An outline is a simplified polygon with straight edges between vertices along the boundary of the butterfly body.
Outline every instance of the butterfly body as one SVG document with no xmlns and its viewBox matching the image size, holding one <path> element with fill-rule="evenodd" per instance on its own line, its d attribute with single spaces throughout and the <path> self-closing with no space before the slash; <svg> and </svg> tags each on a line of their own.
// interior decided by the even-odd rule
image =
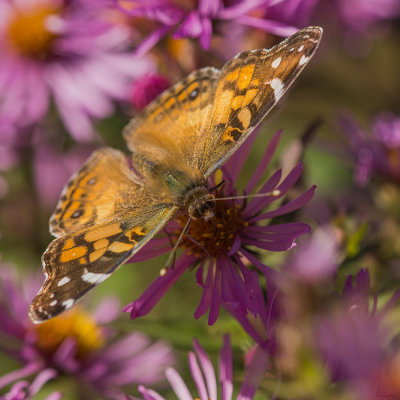
<svg viewBox="0 0 400 400">
<path fill-rule="evenodd" d="M 138 251 L 180 210 L 192 218 L 212 218 L 215 205 L 213 191 L 208 178 L 227 161 L 276 103 L 313 56 L 321 39 L 322 29 L 318 27 L 307 27 L 271 49 L 262 49 L 243 52 L 226 63 L 221 70 L 210 67 L 199 69 L 164 92 L 128 124 L 123 134 L 132 155 L 129 160 L 121 151 L 109 148 L 98 149 L 71 179 L 62 192 L 58 205 L 50 220 L 50 231 L 55 237 L 43 255 L 42 262 L 46 280 L 31 305 L 29 314 L 33 322 L 40 323 L 70 308 L 97 285 L 101 283 Z"/>
</svg>

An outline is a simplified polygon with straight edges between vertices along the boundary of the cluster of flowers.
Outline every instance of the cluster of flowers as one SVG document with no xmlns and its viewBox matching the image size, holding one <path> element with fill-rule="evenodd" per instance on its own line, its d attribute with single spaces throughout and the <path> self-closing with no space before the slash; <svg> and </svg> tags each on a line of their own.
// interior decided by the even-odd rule
<svg viewBox="0 0 400 400">
<path fill-rule="evenodd" d="M 209 220 L 195 220 L 180 245 L 181 252 L 173 267 L 153 281 L 140 297 L 125 307 L 132 319 L 147 315 L 181 276 L 194 269 L 196 283 L 203 293 L 194 315 L 197 319 L 208 313 L 208 325 L 216 324 L 222 309 L 232 315 L 255 344 L 246 354 L 246 372 L 236 399 L 253 399 L 259 387 L 263 397 L 275 398 L 281 384 L 284 391 L 280 396 L 290 398 L 326 398 L 326 388 L 332 392 L 332 398 L 374 399 L 377 395 L 394 396 L 400 394 L 399 379 L 400 349 L 390 322 L 400 291 L 395 291 L 385 305 L 378 308 L 378 295 L 370 297 L 373 282 L 367 269 L 345 271 L 346 243 L 343 231 L 331 223 L 315 229 L 308 239 L 299 238 L 311 230 L 309 224 L 293 220 L 313 197 L 315 186 L 303 190 L 301 183 L 302 164 L 298 163 L 287 172 L 269 170 L 282 132 L 272 137 L 252 177 L 243 190 L 238 190 L 238 181 L 257 136 L 255 131 L 228 162 L 211 179 L 214 186 L 223 180 L 225 184 L 218 189 L 215 216 Z M 197 68 L 211 54 L 223 61 L 243 49 L 240 44 L 249 37 L 256 43 L 259 31 L 279 36 L 288 36 L 305 24 L 322 17 L 330 9 L 345 32 L 370 37 L 373 29 L 387 24 L 400 15 L 398 0 L 302 0 L 89 0 L 8 0 L 0 3 L 0 171 L 10 169 L 28 154 L 42 207 L 53 207 L 63 184 L 101 140 L 93 123 L 112 116 L 117 102 L 124 109 L 141 109 L 168 86 L 177 70 Z M 27 308 L 41 283 L 35 276 L 18 281 L 12 265 L 2 263 L 0 271 L 0 352 L 21 366 L 0 377 L 0 392 L 5 400 L 30 399 L 47 386 L 48 400 L 63 398 L 63 392 L 50 382 L 64 375 L 73 379 L 89 399 L 99 395 L 112 399 L 128 399 L 129 386 L 138 386 L 137 395 L 146 400 L 159 400 L 165 397 L 148 387 L 160 383 L 165 375 L 178 399 L 193 399 L 193 393 L 172 365 L 176 357 L 170 345 L 162 341 L 153 342 L 141 332 L 120 334 L 113 323 L 119 314 L 119 303 L 107 298 L 91 314 L 79 307 L 42 325 L 33 325 L 27 317 Z M 361 129 L 349 115 L 340 119 L 340 127 L 348 136 L 350 144 L 343 153 L 355 163 L 355 182 L 365 188 L 373 178 L 395 185 L 400 184 L 400 117 L 384 112 L 373 121 L 370 134 Z M 211 361 L 197 340 L 188 358 L 197 398 L 230 400 L 234 395 L 233 355 L 229 337 L 224 335 L 218 371 L 219 385 Z M 131 261 L 138 262 L 170 252 L 170 239 L 177 237 L 188 221 L 179 214 L 166 228 L 166 235 L 151 240 Z M 290 251 L 290 255 L 278 271 L 265 264 L 264 254 Z M 170 67 L 173 72 L 165 77 L 157 71 Z M 342 290 L 332 291 L 341 278 L 345 282 Z M 181 57 L 186 51 L 202 60 L 195 64 L 195 57 Z M 3 182 L 0 178 L 0 199 L 3 195 Z"/>
</svg>

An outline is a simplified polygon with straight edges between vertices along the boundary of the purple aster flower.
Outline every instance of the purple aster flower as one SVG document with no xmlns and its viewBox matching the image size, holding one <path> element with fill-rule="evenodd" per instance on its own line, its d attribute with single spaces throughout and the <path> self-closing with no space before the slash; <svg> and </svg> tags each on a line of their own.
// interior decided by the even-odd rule
<svg viewBox="0 0 400 400">
<path fill-rule="evenodd" d="M 316 284 L 321 281 L 333 276 L 338 268 L 338 235 L 332 226 L 323 226 L 314 230 L 311 236 L 300 242 L 298 246 L 293 252 L 284 266 L 285 271 L 304 283 L 312 284 Z"/>
<path fill-rule="evenodd" d="M 274 276 L 274 271 L 262 264 L 254 253 L 254 249 L 272 251 L 285 251 L 294 247 L 296 238 L 310 230 L 308 224 L 295 222 L 278 224 L 271 223 L 271 219 L 295 211 L 309 202 L 315 190 L 314 186 L 298 197 L 282 205 L 282 198 L 300 177 L 303 165 L 299 164 L 283 179 L 282 171 L 278 170 L 262 185 L 261 179 L 270 162 L 280 137 L 279 131 L 272 139 L 258 167 L 244 190 L 244 194 L 254 193 L 254 188 L 259 185 L 256 197 L 249 199 L 223 199 L 227 197 L 234 197 L 238 195 L 234 183 L 240 172 L 255 138 L 254 134 L 248 139 L 222 169 L 211 178 L 211 187 L 223 179 L 226 183 L 216 194 L 216 204 L 215 215 L 208 220 L 198 219 L 192 221 L 187 234 L 183 236 L 180 246 L 184 251 L 176 262 L 173 268 L 169 268 L 163 276 L 159 276 L 148 288 L 140 298 L 128 305 L 125 309 L 134 318 L 148 314 L 164 294 L 185 271 L 197 267 L 196 282 L 204 292 L 194 318 L 198 318 L 209 311 L 208 324 L 213 324 L 217 319 L 221 305 L 232 307 L 239 313 L 257 313 L 257 303 L 253 301 L 254 283 L 252 277 L 252 270 L 247 264 L 253 265 L 259 272 L 269 277 Z M 151 241 L 132 261 L 138 261 L 170 251 L 169 237 L 162 237 Z M 167 236 L 176 240 L 187 223 L 187 216 L 179 215 L 166 226 Z"/>
<path fill-rule="evenodd" d="M 161 341 L 153 343 L 144 334 L 133 332 L 116 339 L 116 332 L 105 325 L 113 321 L 119 313 L 119 303 L 111 298 L 103 300 L 91 315 L 80 308 L 74 308 L 71 312 L 39 325 L 32 324 L 27 315 L 30 301 L 40 286 L 40 279 L 26 278 L 18 288 L 12 275 L 13 269 L 11 265 L 3 265 L 0 271 L 0 351 L 21 363 L 21 368 L 0 377 L 0 390 L 13 383 L 12 393 L 19 393 L 24 391 L 35 392 L 48 380 L 62 374 L 67 374 L 73 377 L 84 386 L 85 390 L 99 393 L 108 398 L 121 398 L 123 388 L 128 385 L 139 384 L 154 384 L 163 378 L 163 372 L 174 360 L 170 347 Z M 26 383 L 25 378 L 35 376 L 31 384 Z"/>
<path fill-rule="evenodd" d="M 260 29 L 279 36 L 290 36 L 298 30 L 291 23 L 298 24 L 303 18 L 302 6 L 298 6 L 291 0 L 246 0 L 242 1 L 202 0 L 198 1 L 162 0 L 114 0 L 118 8 L 132 17 L 143 17 L 157 22 L 160 26 L 148 36 L 141 44 L 137 50 L 137 54 L 143 54 L 149 50 L 163 37 L 171 31 L 174 38 L 197 38 L 204 49 L 209 50 L 211 46 L 211 41 L 215 22 L 227 22 L 231 21 L 241 25 Z M 312 0 L 304 1 L 307 11 Z M 292 17 L 296 15 L 300 19 L 288 18 L 288 10 Z M 276 4 L 282 4 L 280 9 L 275 8 Z M 287 10 L 285 10 L 286 3 L 290 3 Z M 266 17 L 257 17 L 257 13 Z M 285 22 L 290 19 L 291 25 Z M 271 8 L 271 16 L 268 14 Z M 297 11 L 293 12 L 296 7 Z"/>
<path fill-rule="evenodd" d="M 394 20 L 400 16 L 400 3 L 396 0 L 336 0 L 336 4 L 340 13 L 343 22 L 354 31 L 366 34 L 374 25 L 383 21 Z"/>
<path fill-rule="evenodd" d="M 194 398 L 214 400 L 232 400 L 233 396 L 233 357 L 229 337 L 225 335 L 219 361 L 219 384 L 218 386 L 214 368 L 210 360 L 205 351 L 196 340 L 193 342 L 194 352 L 190 352 L 188 356 L 190 372 L 197 390 L 197 394 Z M 250 400 L 254 398 L 259 384 L 268 366 L 268 358 L 265 352 L 258 347 L 254 353 L 247 369 L 246 374 L 239 393 L 236 398 L 238 400 Z M 188 400 L 193 399 L 192 394 L 177 371 L 172 368 L 166 370 L 166 375 L 171 387 L 178 398 Z M 141 385 L 139 388 L 144 400 L 166 400 L 156 392 Z"/>
<path fill-rule="evenodd" d="M 54 209 L 57 203 L 58 199 L 63 187 L 69 178 L 84 162 L 93 151 L 92 146 L 74 146 L 66 151 L 62 151 L 58 146 L 42 143 L 44 144 L 34 145 L 33 166 L 35 185 L 37 189 L 37 195 L 42 205 L 49 209 Z"/>
<path fill-rule="evenodd" d="M 359 399 L 369 399 L 376 398 L 378 379 L 382 367 L 395 350 L 392 346 L 388 349 L 385 345 L 388 341 L 388 326 L 383 323 L 383 317 L 396 303 L 400 297 L 400 290 L 396 291 L 390 300 L 378 312 L 376 295 L 371 309 L 369 302 L 370 280 L 368 270 L 360 270 L 353 286 L 353 279 L 350 275 L 347 280 L 343 291 L 342 302 L 340 306 L 328 315 L 325 315 L 318 320 L 316 326 L 316 345 L 329 370 L 332 377 L 335 381 L 344 381 L 349 382 L 351 386 L 356 392 Z"/>
<path fill-rule="evenodd" d="M 128 100 L 130 82 L 152 68 L 149 60 L 139 59 L 127 51 L 127 40 L 130 34 L 129 29 L 122 25 L 115 25 L 105 18 L 105 2 L 96 7 L 86 7 L 84 1 L 78 0 L 65 1 L 61 0 L 37 0 L 22 2 L 17 0 L 1 1 L 0 8 L 0 49 L 2 59 L 0 65 L 0 126 L 8 128 L 0 131 L 0 140 L 3 145 L 10 144 L 10 140 L 17 135 L 21 127 L 28 126 L 43 118 L 48 110 L 50 101 L 53 100 L 65 125 L 75 139 L 81 141 L 88 141 L 95 135 L 92 125 L 92 118 L 104 118 L 113 112 L 113 100 Z"/>
<path fill-rule="evenodd" d="M 400 118 L 390 113 L 382 113 L 376 117 L 372 124 L 372 133 L 366 132 L 357 126 L 351 117 L 344 117 L 340 119 L 340 126 L 349 139 L 350 143 L 348 151 L 355 158 L 356 166 L 354 174 L 356 183 L 362 186 L 367 184 L 372 174 L 378 175 L 384 178 L 400 183 Z"/>
</svg>

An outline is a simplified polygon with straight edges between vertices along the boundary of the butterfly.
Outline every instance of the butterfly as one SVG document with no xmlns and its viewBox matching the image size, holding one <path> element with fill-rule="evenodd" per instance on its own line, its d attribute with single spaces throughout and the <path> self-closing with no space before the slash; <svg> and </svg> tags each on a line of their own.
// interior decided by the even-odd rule
<svg viewBox="0 0 400 400">
<path fill-rule="evenodd" d="M 29 315 L 35 324 L 51 318 L 70 308 L 80 299 L 108 277 L 151 239 L 173 216 L 178 210 L 183 210 L 192 218 L 211 218 L 215 204 L 208 179 L 238 148 L 276 103 L 314 55 L 322 35 L 322 28 L 308 26 L 269 50 L 263 49 L 247 51 L 239 54 L 224 65 L 221 70 L 209 67 L 195 71 L 164 92 L 128 124 L 122 134 L 132 155 L 129 160 L 121 151 L 106 147 L 95 151 L 64 188 L 56 209 L 50 219 L 50 231 L 55 237 L 43 255 L 42 262 L 46 280 L 30 306 Z"/>
</svg>

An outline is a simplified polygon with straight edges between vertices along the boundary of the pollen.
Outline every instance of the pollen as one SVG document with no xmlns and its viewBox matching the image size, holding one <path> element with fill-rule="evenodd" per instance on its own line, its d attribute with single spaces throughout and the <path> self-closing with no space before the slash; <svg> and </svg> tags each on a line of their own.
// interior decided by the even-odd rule
<svg viewBox="0 0 400 400">
<path fill-rule="evenodd" d="M 56 35 L 47 29 L 46 22 L 50 16 L 58 13 L 59 11 L 56 7 L 49 5 L 41 5 L 28 7 L 21 10 L 16 10 L 12 16 L 10 21 L 6 29 L 6 37 L 11 48 L 16 52 L 29 58 L 40 59 L 45 59 L 49 54 L 53 40 L 56 38 Z"/>
<path fill-rule="evenodd" d="M 65 339 L 70 338 L 75 339 L 77 347 L 77 357 L 81 359 L 90 354 L 104 345 L 105 338 L 101 328 L 95 322 L 91 316 L 81 308 L 75 306 L 75 308 L 42 324 L 33 325 L 37 335 L 36 344 L 37 348 L 46 355 L 50 355 L 54 353 Z"/>
<path fill-rule="evenodd" d="M 246 229 L 246 224 L 241 215 L 241 207 L 237 204 L 232 205 L 230 201 L 216 201 L 215 213 L 213 217 L 207 220 L 200 218 L 192 220 L 189 230 L 182 240 L 180 247 L 186 249 L 191 253 L 203 257 L 208 255 L 214 257 L 228 253 L 233 245 L 236 234 Z M 182 215 L 177 217 L 180 224 L 183 228 L 187 221 L 187 217 Z"/>
</svg>

